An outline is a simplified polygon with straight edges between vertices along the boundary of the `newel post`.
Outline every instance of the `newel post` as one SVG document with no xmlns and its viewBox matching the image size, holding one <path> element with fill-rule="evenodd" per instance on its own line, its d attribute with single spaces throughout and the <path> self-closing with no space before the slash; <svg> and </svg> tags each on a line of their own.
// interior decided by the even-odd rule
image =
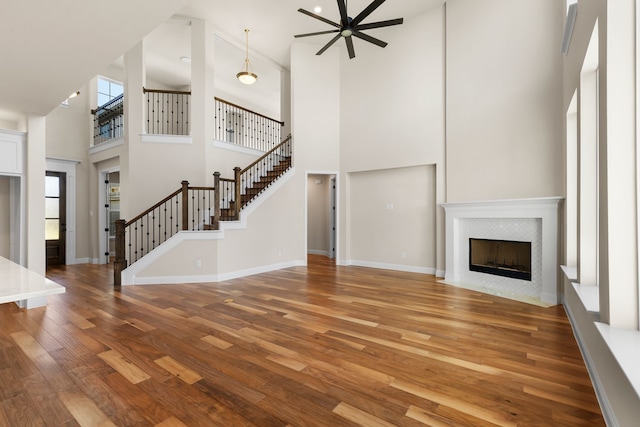
<svg viewBox="0 0 640 427">
<path fill-rule="evenodd" d="M 241 175 L 241 167 L 234 167 L 234 180 L 235 178 L 234 187 L 235 196 L 234 210 L 234 219 L 239 221 L 239 215 L 241 207 L 242 200 L 241 195 L 241 181 L 240 183 Z"/>
<path fill-rule="evenodd" d="M 214 230 L 219 230 L 219 223 L 221 211 L 220 202 L 221 193 L 222 191 L 220 187 L 220 177 L 221 173 L 217 171 L 213 173 L 214 177 L 214 212 L 213 221 L 212 225 Z"/>
<path fill-rule="evenodd" d="M 121 285 L 121 273 L 126 268 L 125 247 L 125 220 L 121 219 L 115 221 L 115 250 L 114 273 L 114 287 L 118 289 Z"/>
<path fill-rule="evenodd" d="M 182 224 L 181 230 L 188 230 L 188 193 L 189 181 L 182 181 Z"/>
</svg>

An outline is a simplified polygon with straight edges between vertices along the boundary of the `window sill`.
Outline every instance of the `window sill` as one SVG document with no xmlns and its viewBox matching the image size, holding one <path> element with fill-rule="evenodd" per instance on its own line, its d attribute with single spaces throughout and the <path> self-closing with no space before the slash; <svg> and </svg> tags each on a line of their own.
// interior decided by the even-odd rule
<svg viewBox="0 0 640 427">
<path fill-rule="evenodd" d="M 599 299 L 598 286 L 594 285 L 588 285 L 577 283 L 577 269 L 576 267 L 560 265 L 560 267 L 568 281 L 572 284 L 576 292 L 587 311 L 598 317 L 599 312 Z"/>
<path fill-rule="evenodd" d="M 640 396 L 640 365 L 637 361 L 640 360 L 640 331 L 636 330 L 617 328 L 596 321 L 595 325 L 612 353 L 638 395 Z"/>
</svg>

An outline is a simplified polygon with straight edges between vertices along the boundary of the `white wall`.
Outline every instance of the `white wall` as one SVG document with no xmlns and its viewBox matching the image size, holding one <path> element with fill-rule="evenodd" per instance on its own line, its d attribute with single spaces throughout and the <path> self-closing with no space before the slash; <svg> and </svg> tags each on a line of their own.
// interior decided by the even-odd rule
<svg viewBox="0 0 640 427">
<path fill-rule="evenodd" d="M 563 194 L 562 138 L 562 106 L 561 54 L 560 49 L 564 15 L 564 2 L 555 0 L 533 0 L 515 1 L 493 0 L 450 0 L 446 2 L 447 96 L 447 202 L 460 201 L 557 196 Z"/>
<path fill-rule="evenodd" d="M 316 56 L 317 46 L 301 43 L 293 43 L 291 54 L 292 79 L 291 83 L 294 154 L 294 164 L 305 169 L 326 170 L 337 169 L 339 161 L 341 112 L 340 105 L 341 91 L 344 87 L 341 81 L 339 64 L 341 51 L 337 49 L 330 49 L 320 56 Z"/>
<path fill-rule="evenodd" d="M 406 19 L 403 25 L 376 30 L 375 36 L 389 43 L 387 47 L 383 48 L 355 39 L 356 58 L 350 60 L 344 48 L 340 49 L 341 70 L 340 79 L 341 92 L 340 107 L 341 169 L 348 172 L 440 163 L 443 159 L 444 139 L 443 8 L 438 8 L 419 16 Z"/>
<path fill-rule="evenodd" d="M 47 115 L 46 142 L 46 158 L 78 161 L 75 180 L 76 192 L 76 208 L 75 217 L 76 221 L 75 236 L 76 258 L 85 259 L 89 257 L 91 253 L 89 236 L 92 230 L 90 230 L 89 177 L 90 169 L 88 151 L 91 136 L 88 132 L 88 123 L 92 121 L 90 101 L 89 85 L 85 85 L 80 90 L 80 95 L 69 100 L 69 105 L 57 107 Z M 71 263 L 75 260 L 67 259 L 67 263 Z"/>
<path fill-rule="evenodd" d="M 415 166 L 413 167 L 399 168 L 353 173 L 349 174 L 348 195 L 350 210 L 348 226 L 350 230 L 350 247 L 347 255 L 353 264 L 387 267 L 434 274 L 436 262 L 435 181 L 435 166 Z"/>
<path fill-rule="evenodd" d="M 245 85 L 235 78 L 236 74 L 244 68 L 245 51 L 243 42 L 242 48 L 226 41 L 216 35 L 215 44 L 215 56 L 223 59 L 215 62 L 216 70 L 214 81 L 216 96 L 230 102 L 280 121 L 285 120 L 281 115 L 281 100 L 280 96 L 281 86 L 281 67 L 272 62 L 255 55 L 250 51 L 249 55 L 251 71 L 258 75 L 258 80 L 253 85 Z M 253 35 L 250 31 L 249 38 L 250 46 Z M 242 36 L 244 43 L 244 34 Z"/>
<path fill-rule="evenodd" d="M 443 203 L 445 194 L 444 71 L 444 7 L 439 7 L 416 17 L 405 19 L 404 25 L 377 30 L 376 36 L 390 44 L 383 49 L 365 42 L 356 42 L 356 58 L 349 60 L 345 50 L 341 48 L 341 133 L 340 170 L 346 173 L 416 166 L 435 165 L 435 203 Z M 435 259 L 421 260 L 418 265 L 435 268 L 442 273 L 444 269 L 444 216 L 441 208 L 436 207 L 434 220 L 435 235 L 421 235 L 419 244 L 434 245 Z M 347 179 L 342 179 L 341 222 L 346 224 L 340 237 L 341 253 L 351 252 L 351 246 L 358 245 L 349 225 L 353 220 L 350 213 L 363 207 L 349 204 L 359 202 L 346 198 Z M 387 256 L 385 262 L 407 263 L 406 259 L 399 261 L 396 256 L 404 251 L 399 250 L 397 254 Z M 410 194 L 413 183 L 408 186 L 396 185 L 396 191 Z M 392 245 L 403 246 L 401 241 L 391 241 Z M 384 259 L 379 253 L 378 260 Z"/>
<path fill-rule="evenodd" d="M 10 178 L 6 177 L 0 176 L 0 257 L 10 258 L 10 236 L 11 232 L 10 215 L 11 214 L 10 207 Z"/>
</svg>

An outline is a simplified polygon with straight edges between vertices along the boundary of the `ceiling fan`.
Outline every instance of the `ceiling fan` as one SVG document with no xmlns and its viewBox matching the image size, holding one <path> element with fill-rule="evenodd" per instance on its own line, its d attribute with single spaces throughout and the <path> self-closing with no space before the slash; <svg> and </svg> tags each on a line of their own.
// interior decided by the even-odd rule
<svg viewBox="0 0 640 427">
<path fill-rule="evenodd" d="M 296 38 L 327 34 L 338 33 L 335 37 L 328 42 L 325 46 L 315 54 L 320 55 L 330 47 L 342 36 L 345 40 L 350 59 L 355 58 L 355 52 L 352 37 L 356 37 L 384 48 L 388 43 L 361 32 L 362 30 L 366 30 L 402 24 L 403 18 L 389 20 L 363 24 L 360 23 L 387 0 L 374 0 L 354 18 L 349 17 L 347 13 L 347 6 L 345 0 L 337 0 L 338 7 L 340 14 L 340 23 L 335 23 L 323 17 L 300 8 L 298 11 L 304 14 L 336 27 L 336 29 L 325 31 L 295 35 Z"/>
</svg>

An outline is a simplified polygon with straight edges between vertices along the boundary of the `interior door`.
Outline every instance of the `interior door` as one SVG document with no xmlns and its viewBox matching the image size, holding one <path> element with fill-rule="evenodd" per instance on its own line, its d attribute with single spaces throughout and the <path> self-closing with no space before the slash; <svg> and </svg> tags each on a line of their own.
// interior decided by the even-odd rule
<svg viewBox="0 0 640 427">
<path fill-rule="evenodd" d="M 66 259 L 66 173 L 47 171 L 45 179 L 45 228 L 46 250 L 46 263 L 47 267 L 55 265 L 65 265 Z"/>
</svg>

